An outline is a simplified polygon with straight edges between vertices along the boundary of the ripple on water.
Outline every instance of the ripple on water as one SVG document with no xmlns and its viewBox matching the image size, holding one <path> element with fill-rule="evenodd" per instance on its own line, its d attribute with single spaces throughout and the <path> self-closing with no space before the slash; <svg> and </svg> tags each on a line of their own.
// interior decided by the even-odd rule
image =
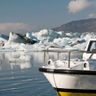
<svg viewBox="0 0 96 96">
<path fill-rule="evenodd" d="M 51 86 L 43 75 L 43 74 L 38 71 L 38 69 L 40 65 L 39 66 L 39 61 L 37 60 L 36 62 L 36 57 L 33 58 L 33 56 L 30 61 L 30 62 L 25 62 L 25 67 L 26 68 L 22 69 L 19 67 L 23 64 L 19 64 L 18 62 L 14 62 L 16 63 L 14 64 L 13 65 L 8 62 L 10 55 L 8 58 L 8 53 L 6 57 L 6 54 L 7 53 L 2 54 L 4 55 L 0 54 L 0 59 L 2 56 L 2 64 L 0 66 L 0 96 L 56 96 L 56 92 L 55 91 Z M 26 67 L 27 66 L 27 63 L 28 63 L 32 64 L 30 66 L 30 68 Z M 32 56 L 32 55 L 33 54 L 29 55 Z M 38 56 L 37 54 L 36 56 Z M 12 56 L 11 58 L 13 58 Z M 28 66 L 30 65 L 28 64 Z M 11 68 L 12 66 L 12 70 Z"/>
</svg>

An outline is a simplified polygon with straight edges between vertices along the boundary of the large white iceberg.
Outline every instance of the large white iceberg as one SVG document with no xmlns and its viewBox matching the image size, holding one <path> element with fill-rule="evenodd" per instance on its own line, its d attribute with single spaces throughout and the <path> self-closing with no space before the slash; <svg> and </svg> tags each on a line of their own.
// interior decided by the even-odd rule
<svg viewBox="0 0 96 96">
<path fill-rule="evenodd" d="M 93 32 L 77 33 L 71 33 L 73 32 L 66 33 L 61 31 L 59 32 L 54 31 L 45 29 L 41 30 L 37 32 L 26 32 L 25 37 L 22 39 L 19 35 L 19 38 L 17 34 L 13 34 L 12 31 L 9 36 L 9 40 L 5 43 L 5 46 L 0 48 L 0 51 L 5 50 L 13 50 L 17 51 L 15 50 L 31 51 L 39 51 L 49 48 L 50 46 L 54 46 L 59 48 L 70 49 L 75 49 L 84 50 L 86 46 L 88 40 L 92 38 L 92 39 L 95 38 L 96 38 L 96 36 Z M 24 39 L 28 38 L 28 40 L 31 39 L 29 40 L 34 40 L 38 43 L 32 44 L 34 45 L 26 43 L 25 44 L 26 40 Z"/>
</svg>

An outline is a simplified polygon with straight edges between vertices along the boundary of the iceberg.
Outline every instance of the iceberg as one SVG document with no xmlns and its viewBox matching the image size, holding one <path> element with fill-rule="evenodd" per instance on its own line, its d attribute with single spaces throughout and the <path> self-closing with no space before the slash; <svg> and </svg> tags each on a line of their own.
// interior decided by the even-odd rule
<svg viewBox="0 0 96 96">
<path fill-rule="evenodd" d="M 31 33 L 27 32 L 26 35 L 26 37 L 30 39 L 31 40 L 33 40 L 37 42 L 38 43 L 41 41 L 36 38 L 38 37 L 33 36 Z"/>
<path fill-rule="evenodd" d="M 11 32 L 10 31 L 9 40 L 7 41 L 11 42 L 20 43 L 28 44 L 26 43 L 33 44 L 37 42 L 38 41 L 32 40 L 30 39 L 25 36 L 23 36 L 23 35 Z"/>
<path fill-rule="evenodd" d="M 1 47 L 5 45 L 4 44 L 8 41 L 9 37 L 7 36 L 8 35 L 0 34 L 0 45 Z"/>
<path fill-rule="evenodd" d="M 23 50 L 21 51 L 41 51 L 45 49 L 47 49 L 51 47 L 51 48 L 53 47 L 54 48 L 58 47 L 59 48 L 69 49 L 84 50 L 87 43 L 89 39 L 95 39 L 96 37 L 95 33 L 91 32 L 78 33 L 74 33 L 70 32 L 66 33 L 62 31 L 55 31 L 48 29 L 50 30 L 46 29 L 42 29 L 44 30 L 41 30 L 37 32 L 26 32 L 26 34 L 24 36 L 20 34 L 15 34 L 17 33 L 10 32 L 9 37 L 8 41 L 7 39 L 3 47 L 0 48 L 0 51 L 9 50 L 9 51 L 13 50 L 12 51 L 20 50 L 19 51 Z M 0 41 L 1 43 L 1 38 Z"/>
</svg>

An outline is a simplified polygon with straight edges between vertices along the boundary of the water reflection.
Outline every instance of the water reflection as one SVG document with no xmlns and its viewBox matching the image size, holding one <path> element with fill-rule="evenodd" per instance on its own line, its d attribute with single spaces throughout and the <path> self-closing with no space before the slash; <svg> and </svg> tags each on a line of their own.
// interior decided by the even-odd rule
<svg viewBox="0 0 96 96">
<path fill-rule="evenodd" d="M 32 57 L 28 55 L 27 55 L 24 53 L 9 53 L 11 54 L 6 54 L 6 58 L 8 59 L 11 69 L 24 69 L 31 68 L 31 64 L 32 60 L 31 62 L 32 58 Z"/>
<path fill-rule="evenodd" d="M 39 64 L 37 63 L 41 64 L 43 61 L 43 54 L 37 53 L 33 53 L 35 52 L 31 53 L 17 52 L 10 52 L 12 53 L 8 52 L 6 53 L 0 53 L 0 68 L 1 72 L 3 70 L 7 70 L 22 69 L 27 69 L 32 67 L 33 66 Z"/>
<path fill-rule="evenodd" d="M 40 67 L 44 60 L 43 55 L 44 57 L 44 53 L 40 52 L 7 52 L 3 53 L 5 52 L 0 52 L 0 96 L 28 96 L 26 95 L 31 96 L 56 96 L 55 90 L 54 90 L 43 75 L 43 74 L 38 71 L 39 66 Z"/>
</svg>

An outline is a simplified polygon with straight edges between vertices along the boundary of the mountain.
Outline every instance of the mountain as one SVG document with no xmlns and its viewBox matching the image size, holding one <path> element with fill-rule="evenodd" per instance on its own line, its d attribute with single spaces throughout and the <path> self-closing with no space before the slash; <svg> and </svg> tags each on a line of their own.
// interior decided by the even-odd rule
<svg viewBox="0 0 96 96">
<path fill-rule="evenodd" d="M 81 32 L 79 33 L 88 32 L 96 32 L 96 18 L 90 18 L 92 19 L 79 20 L 70 22 L 66 24 L 61 25 L 60 27 L 52 28 L 52 30 L 57 31 L 71 32 Z"/>
</svg>

